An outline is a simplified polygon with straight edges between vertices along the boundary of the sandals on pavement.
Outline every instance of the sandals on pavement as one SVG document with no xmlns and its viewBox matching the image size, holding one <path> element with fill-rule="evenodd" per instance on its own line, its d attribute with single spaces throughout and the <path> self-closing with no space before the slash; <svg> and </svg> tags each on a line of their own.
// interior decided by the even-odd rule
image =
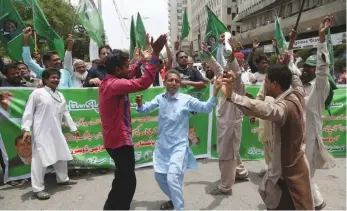
<svg viewBox="0 0 347 211">
<path fill-rule="evenodd" d="M 172 210 L 174 207 L 173 203 L 171 202 L 173 201 L 169 201 L 162 203 L 160 206 L 160 210 Z"/>
<path fill-rule="evenodd" d="M 71 180 L 71 179 L 67 181 L 62 183 L 57 183 L 60 185 L 73 185 L 77 184 L 77 181 L 75 180 Z"/>
<path fill-rule="evenodd" d="M 41 192 L 36 192 L 35 195 L 39 200 L 46 200 L 50 198 L 50 194 L 49 194 L 45 191 L 39 191 Z"/>
<path fill-rule="evenodd" d="M 211 190 L 210 193 L 212 195 L 231 195 L 232 193 L 232 191 L 224 192 L 217 187 L 216 188 Z"/>
</svg>

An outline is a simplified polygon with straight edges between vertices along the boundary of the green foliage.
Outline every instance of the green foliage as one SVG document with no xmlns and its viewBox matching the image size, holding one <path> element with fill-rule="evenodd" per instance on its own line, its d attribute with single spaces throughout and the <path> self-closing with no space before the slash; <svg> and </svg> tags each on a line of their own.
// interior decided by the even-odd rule
<svg viewBox="0 0 347 211">
<path fill-rule="evenodd" d="M 346 67 L 346 61 L 343 57 L 342 59 L 335 60 L 334 69 L 335 72 L 343 72 L 343 68 Z"/>
<path fill-rule="evenodd" d="M 73 50 L 73 56 L 80 59 L 84 59 L 88 60 L 89 46 L 89 38 L 86 33 L 72 32 L 74 22 L 75 20 L 75 10 L 67 1 L 61 0 L 37 0 L 48 21 L 54 30 L 65 40 L 68 36 L 68 34 L 73 33 L 76 40 L 76 43 Z M 26 25 L 32 25 L 32 12 L 31 8 L 26 7 L 22 4 L 14 2 L 15 7 Z M 37 36 L 38 44 L 38 51 L 42 54 L 48 51 L 49 49 L 48 43 L 46 42 L 44 37 Z M 75 24 L 76 25 L 80 24 L 77 17 Z M 65 48 L 67 45 L 65 41 Z M 1 55 L 1 48 L 0 53 Z"/>
</svg>

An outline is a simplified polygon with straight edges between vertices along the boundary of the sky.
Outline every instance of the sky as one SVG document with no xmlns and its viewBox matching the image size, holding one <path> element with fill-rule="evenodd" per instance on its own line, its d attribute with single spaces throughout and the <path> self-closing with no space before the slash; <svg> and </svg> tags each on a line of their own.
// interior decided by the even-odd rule
<svg viewBox="0 0 347 211">
<path fill-rule="evenodd" d="M 128 49 L 130 45 L 130 40 L 126 38 L 130 36 L 130 30 L 131 16 L 133 15 L 136 24 L 137 11 L 139 12 L 143 20 L 144 25 L 147 32 L 156 39 L 160 34 L 168 33 L 168 11 L 167 0 L 115 0 L 121 14 L 120 14 L 122 18 L 129 18 L 123 21 L 127 27 L 126 30 L 127 34 L 122 30 L 121 24 L 117 15 L 115 7 L 112 0 L 101 0 L 102 6 L 102 14 L 107 38 L 111 48 L 116 49 Z M 72 5 L 78 5 L 79 0 L 71 0 Z M 97 0 L 94 0 L 96 7 L 97 5 Z M 149 19 L 145 19 L 146 16 Z"/>
</svg>

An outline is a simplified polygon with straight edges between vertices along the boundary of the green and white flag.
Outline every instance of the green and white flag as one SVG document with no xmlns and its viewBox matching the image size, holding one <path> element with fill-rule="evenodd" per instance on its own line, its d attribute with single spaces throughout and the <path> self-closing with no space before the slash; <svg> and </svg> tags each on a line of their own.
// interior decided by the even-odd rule
<svg viewBox="0 0 347 211">
<path fill-rule="evenodd" d="M 60 58 L 64 58 L 64 42 L 51 26 L 47 20 L 44 13 L 43 12 L 38 3 L 37 0 L 32 0 L 33 21 L 33 25 L 34 29 L 38 35 L 45 37 L 50 42 L 48 42 L 50 49 L 52 49 L 56 50 Z"/>
<path fill-rule="evenodd" d="M 5 47 L 7 55 L 13 60 L 17 61 L 22 59 L 23 36 L 22 31 L 25 27 L 25 25 L 17 11 L 10 0 L 0 0 L 0 37 L 1 45 Z M 31 38 L 31 43 L 33 42 Z"/>
<path fill-rule="evenodd" d="M 136 29 L 134 19 L 132 15 L 131 19 L 130 34 L 130 58 L 131 60 L 134 56 L 134 50 L 136 46 Z"/>
<path fill-rule="evenodd" d="M 189 35 L 190 27 L 188 19 L 187 10 L 186 8 L 184 11 L 183 18 L 183 20 L 181 32 L 181 40 L 185 40 L 183 39 L 185 38 Z"/>
<path fill-rule="evenodd" d="M 218 19 L 218 18 L 208 6 L 206 6 L 207 11 L 208 15 L 208 22 L 206 28 L 205 38 L 205 42 L 209 47 L 209 49 L 211 53 L 214 57 L 216 57 L 218 44 L 219 38 L 220 35 L 228 31 L 227 28 L 222 21 Z M 205 56 L 203 52 L 202 54 L 202 58 L 204 61 Z"/>
<path fill-rule="evenodd" d="M 286 50 L 288 49 L 288 48 L 285 37 L 282 31 L 280 22 L 279 21 L 278 17 L 276 17 L 275 24 L 275 35 L 274 35 L 277 41 L 277 44 L 280 55 L 281 54 Z"/>
<path fill-rule="evenodd" d="M 77 14 L 81 23 L 84 27 L 91 39 L 92 39 L 97 43 L 98 47 L 102 47 L 104 40 L 103 41 L 104 33 L 104 26 L 102 18 L 96 6 L 95 5 L 93 0 L 80 0 L 79 5 L 77 10 Z"/>
<path fill-rule="evenodd" d="M 139 13 L 137 13 L 136 28 L 136 41 L 139 49 L 143 50 L 146 46 L 147 45 L 146 36 L 146 31 L 141 17 Z"/>
</svg>

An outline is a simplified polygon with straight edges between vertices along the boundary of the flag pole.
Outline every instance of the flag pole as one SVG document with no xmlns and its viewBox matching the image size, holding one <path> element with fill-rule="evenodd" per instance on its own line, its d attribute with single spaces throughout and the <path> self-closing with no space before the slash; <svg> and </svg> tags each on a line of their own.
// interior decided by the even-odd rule
<svg viewBox="0 0 347 211">
<path fill-rule="evenodd" d="M 34 50 L 36 54 L 38 52 L 37 41 L 37 35 L 35 30 L 34 32 L 34 43 L 35 45 Z"/>
<path fill-rule="evenodd" d="M 296 31 L 300 20 L 304 5 L 305 1 L 306 0 L 302 0 L 302 1 L 299 13 L 297 19 L 295 26 L 294 27 L 295 32 Z"/>
<path fill-rule="evenodd" d="M 70 34 L 73 34 L 74 32 L 74 28 L 76 23 L 77 17 L 77 13 L 78 9 L 80 6 L 80 4 L 81 0 L 80 0 L 78 6 L 77 7 L 74 11 L 75 13 L 73 22 L 71 32 Z"/>
</svg>

